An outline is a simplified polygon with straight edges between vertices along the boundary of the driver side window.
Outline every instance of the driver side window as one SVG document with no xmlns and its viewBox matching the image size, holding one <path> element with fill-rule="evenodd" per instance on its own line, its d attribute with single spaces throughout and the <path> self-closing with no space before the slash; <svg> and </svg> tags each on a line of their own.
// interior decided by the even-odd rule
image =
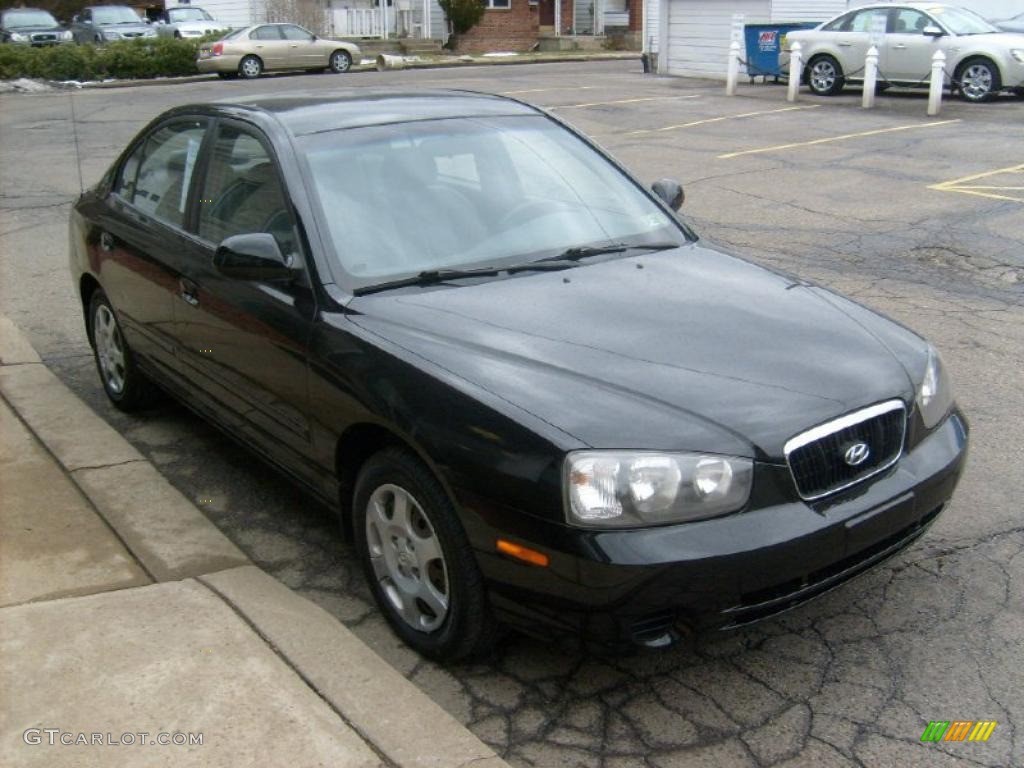
<svg viewBox="0 0 1024 768">
<path fill-rule="evenodd" d="M 894 27 L 893 32 L 900 34 L 923 34 L 923 30 L 928 26 L 934 24 L 931 19 L 922 12 L 912 9 L 903 8 L 898 10 L 895 16 Z"/>
<path fill-rule="evenodd" d="M 255 135 L 230 125 L 220 127 L 200 194 L 199 236 L 215 245 L 232 235 L 264 232 L 274 235 L 283 255 L 298 253 L 298 240 L 285 193 L 275 163 L 262 143 Z"/>
</svg>

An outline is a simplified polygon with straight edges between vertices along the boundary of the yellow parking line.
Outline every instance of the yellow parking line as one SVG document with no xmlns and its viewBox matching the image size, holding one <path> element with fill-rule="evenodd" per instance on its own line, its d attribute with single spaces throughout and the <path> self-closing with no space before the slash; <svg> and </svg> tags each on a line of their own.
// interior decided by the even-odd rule
<svg viewBox="0 0 1024 768">
<path fill-rule="evenodd" d="M 1024 164 L 1012 166 L 975 174 L 931 185 L 927 188 L 939 191 L 953 192 L 997 200 L 1024 203 L 1024 198 L 998 193 L 1024 191 L 1024 187 L 1014 186 L 982 185 L 974 185 L 969 182 L 981 180 L 1004 174 L 1015 174 L 1024 173 Z"/>
<path fill-rule="evenodd" d="M 560 87 L 537 88 L 507 91 L 500 95 L 514 95 L 540 93 L 555 91 L 574 90 L 586 90 L 598 88 L 600 86 L 564 86 Z"/>
<path fill-rule="evenodd" d="M 700 93 L 680 96 L 662 96 L 637 98 L 600 102 L 595 102 L 565 105 L 548 106 L 547 109 L 560 109 L 583 108 L 599 106 L 625 104 L 654 101 L 659 100 L 670 100 L 689 99 L 700 98 Z"/>
<path fill-rule="evenodd" d="M 934 127 L 960 122 L 960 119 L 947 120 L 899 126 L 855 133 L 846 134 L 801 142 L 797 142 L 734 152 L 719 155 L 717 159 L 729 159 L 747 155 L 780 151 L 841 141 L 856 138 L 872 136 L 895 132 Z"/>
<path fill-rule="evenodd" d="M 653 129 L 643 129 L 628 132 L 624 135 L 635 135 L 662 132 L 693 127 L 701 125 L 736 119 L 801 110 L 816 109 L 822 105 L 795 106 L 769 110 L 757 111 L 697 120 L 681 124 L 672 125 Z"/>
</svg>

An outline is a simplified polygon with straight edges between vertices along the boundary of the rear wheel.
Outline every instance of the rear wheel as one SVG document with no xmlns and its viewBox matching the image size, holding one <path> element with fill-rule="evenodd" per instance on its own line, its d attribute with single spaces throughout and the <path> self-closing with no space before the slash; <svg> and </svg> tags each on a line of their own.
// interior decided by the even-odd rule
<svg viewBox="0 0 1024 768">
<path fill-rule="evenodd" d="M 352 56 L 346 50 L 337 50 L 331 54 L 329 65 L 332 72 L 337 73 L 344 73 L 350 71 L 352 64 Z"/>
<path fill-rule="evenodd" d="M 845 84 L 845 79 L 841 66 L 837 60 L 831 56 L 825 55 L 814 58 L 810 61 L 807 68 L 807 81 L 810 88 L 816 95 L 830 96 L 835 95 L 842 91 Z"/>
<path fill-rule="evenodd" d="M 395 633 L 421 654 L 441 661 L 481 656 L 491 649 L 499 633 L 489 611 L 482 576 L 464 530 L 446 493 L 430 471 L 413 455 L 399 448 L 389 448 L 371 457 L 361 469 L 356 484 L 353 503 L 355 543 L 368 582 L 375 599 Z"/>
<path fill-rule="evenodd" d="M 243 78 L 248 79 L 256 79 L 263 73 L 263 64 L 260 58 L 254 55 L 247 55 L 240 61 L 238 69 L 238 75 Z"/>
<path fill-rule="evenodd" d="M 97 367 L 106 395 L 118 409 L 129 412 L 149 406 L 159 398 L 160 390 L 138 369 L 132 352 L 124 338 L 113 308 L 103 290 L 96 290 L 91 297 L 89 312 L 89 331 Z"/>
<path fill-rule="evenodd" d="M 976 57 L 965 62 L 959 67 L 955 79 L 955 86 L 964 100 L 975 103 L 985 102 L 993 98 L 1002 88 L 999 70 L 991 60 Z"/>
</svg>

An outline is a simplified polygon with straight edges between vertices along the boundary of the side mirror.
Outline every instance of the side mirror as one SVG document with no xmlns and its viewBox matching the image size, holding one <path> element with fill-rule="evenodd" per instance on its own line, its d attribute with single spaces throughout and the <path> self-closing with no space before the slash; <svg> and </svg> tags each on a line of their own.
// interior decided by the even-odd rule
<svg viewBox="0 0 1024 768">
<path fill-rule="evenodd" d="M 652 184 L 651 190 L 664 202 L 671 208 L 676 211 L 680 209 L 685 199 L 685 195 L 682 186 L 678 181 L 671 179 L 662 179 Z"/>
<path fill-rule="evenodd" d="M 283 280 L 291 278 L 293 271 L 291 259 L 283 255 L 274 236 L 268 233 L 247 233 L 228 237 L 217 247 L 213 260 L 215 268 L 224 276 L 240 280 L 263 281 Z"/>
<path fill-rule="evenodd" d="M 945 35 L 945 32 L 939 27 L 935 25 L 930 25 L 923 28 L 922 33 L 923 35 L 935 38 L 941 37 Z"/>
</svg>

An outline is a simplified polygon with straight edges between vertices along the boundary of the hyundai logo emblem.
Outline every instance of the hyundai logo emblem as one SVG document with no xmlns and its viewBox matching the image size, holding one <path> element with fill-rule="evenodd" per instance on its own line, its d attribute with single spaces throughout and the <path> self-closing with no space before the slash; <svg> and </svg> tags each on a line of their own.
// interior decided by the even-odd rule
<svg viewBox="0 0 1024 768">
<path fill-rule="evenodd" d="M 844 459 L 847 464 L 852 467 L 858 466 L 865 462 L 870 457 L 870 448 L 865 442 L 858 442 L 849 446 L 844 453 Z"/>
</svg>

